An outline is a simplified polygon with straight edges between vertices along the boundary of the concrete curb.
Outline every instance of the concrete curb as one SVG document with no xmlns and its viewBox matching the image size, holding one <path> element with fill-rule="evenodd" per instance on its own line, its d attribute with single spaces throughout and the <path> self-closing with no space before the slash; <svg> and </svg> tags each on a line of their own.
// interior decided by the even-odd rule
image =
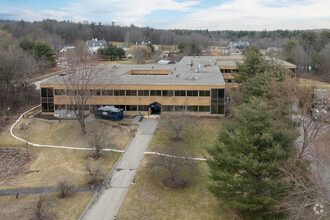
<svg viewBox="0 0 330 220">
<path fill-rule="evenodd" d="M 170 157 L 182 159 L 186 159 L 200 161 L 207 161 L 207 159 L 203 158 L 193 158 L 183 157 L 170 155 L 166 154 L 162 154 L 157 152 L 144 152 L 145 155 L 155 155 L 167 157 Z"/>
<path fill-rule="evenodd" d="M 78 150 L 95 150 L 92 148 L 86 148 L 72 147 L 62 146 L 50 145 L 46 145 L 36 144 L 25 140 L 14 135 L 13 130 L 16 125 L 23 117 L 26 114 L 41 106 L 42 105 L 38 105 L 34 107 L 27 111 L 22 114 L 21 115 L 18 119 L 12 126 L 10 130 L 10 132 L 11 136 L 18 140 L 28 144 L 36 147 L 51 148 L 61 149 Z M 101 150 L 106 151 L 110 151 L 122 153 L 126 151 L 122 150 L 119 150 L 107 148 Z"/>
</svg>

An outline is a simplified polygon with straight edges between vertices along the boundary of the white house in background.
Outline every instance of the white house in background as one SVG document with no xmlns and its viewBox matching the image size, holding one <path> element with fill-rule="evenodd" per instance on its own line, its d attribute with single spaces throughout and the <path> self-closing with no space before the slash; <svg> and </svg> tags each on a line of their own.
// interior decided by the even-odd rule
<svg viewBox="0 0 330 220">
<path fill-rule="evenodd" d="M 230 42 L 228 46 L 229 49 L 237 49 L 235 48 L 241 49 L 245 48 L 250 45 L 248 41 L 241 41 L 237 42 Z"/>
<path fill-rule="evenodd" d="M 86 41 L 86 44 L 88 48 L 89 53 L 91 54 L 95 54 L 99 48 L 105 48 L 107 43 L 105 40 L 98 40 L 96 37 L 95 39 L 89 40 Z"/>
</svg>

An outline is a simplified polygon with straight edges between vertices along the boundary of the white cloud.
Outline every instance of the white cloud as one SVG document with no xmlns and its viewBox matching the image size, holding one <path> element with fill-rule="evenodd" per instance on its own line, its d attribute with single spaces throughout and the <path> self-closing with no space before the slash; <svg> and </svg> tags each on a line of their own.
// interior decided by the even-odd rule
<svg viewBox="0 0 330 220">
<path fill-rule="evenodd" d="M 133 23 L 140 25 L 144 25 L 145 21 L 145 16 L 157 10 L 168 10 L 185 11 L 189 11 L 191 6 L 197 5 L 200 3 L 197 1 L 188 1 L 178 2 L 174 0 L 152 0 L 148 1 L 134 0 L 96 0 L 92 1 L 81 1 L 74 3 L 69 4 L 68 7 L 62 9 L 70 12 L 74 15 L 81 14 L 96 14 L 101 17 L 103 21 L 105 20 L 108 22 L 114 21 L 119 24 L 128 25 Z"/>
<path fill-rule="evenodd" d="M 47 10 L 36 11 L 32 10 L 23 10 L 17 9 L 15 12 L 15 13 L 10 14 L 9 17 L 13 19 L 29 21 L 38 21 L 49 18 L 50 19 L 55 19 L 59 20 L 68 19 L 68 13 L 64 12 L 65 11 Z"/>
<path fill-rule="evenodd" d="M 197 8 L 201 2 L 208 2 L 205 0 L 193 0 L 189 1 L 169 0 L 151 0 L 147 1 L 139 0 L 96 0 L 92 1 L 88 0 L 70 0 L 66 7 L 55 10 L 25 10 L 17 9 L 8 16 L 14 19 L 23 19 L 29 21 L 42 20 L 47 18 L 60 20 L 85 21 L 93 21 L 105 23 L 111 23 L 113 20 L 116 24 L 125 25 L 133 24 L 143 26 L 154 22 L 147 21 L 146 18 L 149 14 L 155 15 L 157 11 L 174 11 L 181 15 L 177 17 L 185 16 L 184 20 L 178 20 L 174 23 L 161 28 L 207 29 L 212 30 L 254 30 L 295 29 L 309 29 L 330 27 L 330 0 L 226 0 L 216 6 L 205 8 Z M 9 12 L 0 8 L 0 14 L 8 14 Z M 171 17 L 168 22 L 172 21 L 176 18 Z M 159 26 L 155 28 L 162 27 L 159 21 Z"/>
<path fill-rule="evenodd" d="M 320 0 L 316 1 L 312 0 L 291 1 L 287 0 L 234 0 L 223 2 L 217 6 L 205 9 L 198 9 L 188 15 L 186 19 L 177 22 L 171 25 L 166 26 L 165 28 L 206 29 L 215 30 L 258 30 L 291 29 L 305 29 L 330 27 L 330 13 L 329 15 L 330 4 L 330 0 Z"/>
<path fill-rule="evenodd" d="M 145 16 L 157 10 L 172 10 L 184 12 L 191 10 L 191 7 L 199 4 L 198 0 L 188 1 L 166 0 L 152 0 L 148 1 L 138 0 L 96 0 L 92 1 L 88 0 L 73 0 L 68 2 L 66 7 L 61 8 L 58 10 L 24 10 L 16 9 L 14 14 L 11 14 L 11 17 L 17 19 L 23 19 L 29 21 L 39 21 L 47 18 L 60 20 L 85 21 L 93 21 L 107 23 L 114 21 L 118 24 L 127 25 L 133 24 L 138 25 L 144 25 L 148 22 L 145 21 Z"/>
</svg>

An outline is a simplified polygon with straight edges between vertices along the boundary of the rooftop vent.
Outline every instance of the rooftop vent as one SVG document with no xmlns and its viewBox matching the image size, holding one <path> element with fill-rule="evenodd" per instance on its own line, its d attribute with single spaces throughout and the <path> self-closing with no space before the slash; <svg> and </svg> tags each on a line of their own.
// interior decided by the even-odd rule
<svg viewBox="0 0 330 220">
<path fill-rule="evenodd" d="M 198 77 L 191 77 L 190 80 L 194 81 L 198 80 Z"/>
<path fill-rule="evenodd" d="M 200 72 L 200 68 L 201 66 L 199 63 L 196 68 L 195 73 L 199 73 Z"/>
</svg>

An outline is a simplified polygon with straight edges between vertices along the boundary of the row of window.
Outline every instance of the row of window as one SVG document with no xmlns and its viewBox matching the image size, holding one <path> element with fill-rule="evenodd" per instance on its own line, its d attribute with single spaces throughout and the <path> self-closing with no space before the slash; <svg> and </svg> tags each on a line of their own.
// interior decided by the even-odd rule
<svg viewBox="0 0 330 220">
<path fill-rule="evenodd" d="M 235 79 L 224 79 L 226 83 L 236 83 Z"/>
<path fill-rule="evenodd" d="M 162 106 L 162 111 L 165 112 L 178 112 L 182 111 L 195 112 L 210 112 L 210 106 Z M 147 105 L 113 105 L 117 108 L 122 109 L 125 111 L 149 111 L 149 106 Z"/>
<path fill-rule="evenodd" d="M 179 112 L 183 111 L 192 112 L 210 112 L 211 109 L 210 106 L 162 106 L 162 111 L 165 112 Z M 147 105 L 113 105 L 117 108 L 122 109 L 125 111 L 141 111 L 148 112 L 149 110 L 149 106 Z M 75 108 L 70 108 L 70 106 L 62 106 L 56 105 L 55 108 L 56 110 L 61 109 L 73 109 Z M 86 106 L 86 110 L 88 110 L 90 106 Z M 46 110 L 47 109 L 43 109 L 44 113 Z M 51 110 L 54 111 L 54 109 Z"/>
<path fill-rule="evenodd" d="M 163 106 L 162 109 L 163 112 L 179 112 L 183 111 L 192 112 L 210 112 L 210 106 Z"/>
<path fill-rule="evenodd" d="M 187 90 L 189 91 L 183 90 L 90 90 L 90 95 L 95 96 L 163 96 L 167 97 L 176 96 L 192 96 L 209 97 L 210 95 L 210 91 L 208 90 Z M 68 95 L 71 93 L 77 92 L 78 91 L 70 90 L 55 90 L 55 95 L 59 96 L 60 95 Z"/>
</svg>

